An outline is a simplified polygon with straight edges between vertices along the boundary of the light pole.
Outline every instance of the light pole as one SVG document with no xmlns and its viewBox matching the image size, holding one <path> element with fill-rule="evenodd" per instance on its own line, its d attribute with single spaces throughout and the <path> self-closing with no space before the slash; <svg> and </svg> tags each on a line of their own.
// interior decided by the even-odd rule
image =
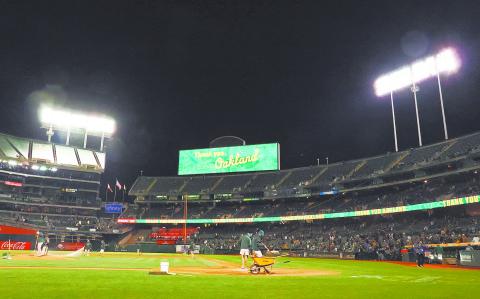
<svg viewBox="0 0 480 299">
<path fill-rule="evenodd" d="M 54 127 L 50 124 L 48 129 L 46 133 L 48 142 L 51 142 L 51 139 L 54 134 L 53 128 Z"/>
<path fill-rule="evenodd" d="M 447 48 L 440 52 L 435 58 L 435 74 L 437 77 L 438 88 L 441 107 L 442 113 L 442 118 L 443 122 L 445 139 L 448 140 L 448 133 L 447 129 L 446 118 L 444 108 L 442 87 L 441 85 L 440 74 L 445 73 L 449 74 L 458 71 L 461 65 L 461 61 L 456 51 L 452 48 Z"/>
<path fill-rule="evenodd" d="M 390 92 L 391 103 L 392 113 L 393 125 L 394 135 L 395 147 L 395 151 L 398 152 L 398 145 L 397 134 L 396 125 L 395 114 L 393 98 L 393 91 Z"/>
<path fill-rule="evenodd" d="M 414 62 L 410 65 L 404 66 L 377 78 L 374 83 L 374 87 L 376 96 L 381 97 L 385 96 L 390 93 L 392 109 L 392 116 L 394 127 L 395 150 L 398 151 L 398 143 L 396 133 L 396 129 L 393 99 L 393 92 L 410 87 L 414 97 L 419 146 L 423 146 L 421 132 L 417 98 L 418 84 L 423 81 L 436 76 L 438 85 L 444 130 L 445 139 L 448 139 L 448 135 L 444 107 L 442 90 L 440 78 L 440 74 L 446 73 L 450 74 L 455 72 L 460 68 L 461 62 L 459 57 L 453 48 L 446 48 L 436 54 Z"/>
<path fill-rule="evenodd" d="M 439 95 L 441 107 L 443 121 L 444 131 L 445 140 L 448 140 L 448 133 L 447 129 L 445 113 L 444 109 L 443 96 L 441 84 L 440 78 L 440 74 L 437 70 L 437 78 L 439 93 Z"/>
<path fill-rule="evenodd" d="M 414 81 L 411 88 L 411 90 L 414 96 L 415 107 L 417 126 L 418 136 L 419 144 L 420 148 L 422 145 L 422 139 L 420 126 L 420 122 L 418 108 L 417 97 L 417 93 L 419 90 L 418 86 L 417 86 Z"/>
<path fill-rule="evenodd" d="M 188 211 L 187 213 L 188 205 L 188 194 L 184 194 L 183 196 L 184 202 L 184 217 L 183 234 L 183 239 L 184 243 L 182 244 L 186 245 L 187 243 L 187 223 Z"/>
</svg>

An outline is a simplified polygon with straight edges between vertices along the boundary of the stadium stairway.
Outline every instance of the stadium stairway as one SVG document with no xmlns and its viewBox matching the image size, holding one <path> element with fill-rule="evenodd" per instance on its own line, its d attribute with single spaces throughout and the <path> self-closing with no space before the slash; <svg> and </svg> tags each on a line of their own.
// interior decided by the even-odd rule
<svg viewBox="0 0 480 299">
<path fill-rule="evenodd" d="M 436 153 L 434 158 L 442 157 L 443 154 L 449 150 L 452 146 L 458 142 L 458 140 L 454 140 L 450 142 L 446 145 L 446 146 L 442 148 L 442 150 Z"/>
<path fill-rule="evenodd" d="M 179 193 L 183 193 L 182 192 L 185 188 L 188 183 L 188 182 L 186 179 L 184 182 L 180 187 L 177 192 Z"/>
<path fill-rule="evenodd" d="M 145 192 L 145 194 L 149 194 L 150 191 L 156 183 L 157 181 L 156 177 L 153 181 L 152 179 L 152 181 L 146 189 Z"/>
<path fill-rule="evenodd" d="M 150 231 L 150 229 L 140 229 L 129 233 L 128 235 L 121 239 L 118 243 L 118 244 L 120 247 L 124 247 L 132 244 L 136 244 L 138 241 L 139 237 L 144 237 L 144 240 L 146 240 L 148 235 Z"/>
<path fill-rule="evenodd" d="M 246 183 L 243 187 L 242 191 L 243 190 L 246 190 L 252 182 L 256 179 L 257 175 L 253 175 Z"/>
<path fill-rule="evenodd" d="M 224 177 L 220 177 L 214 184 L 211 188 L 210 191 L 213 192 L 222 181 L 223 181 Z"/>
<path fill-rule="evenodd" d="M 408 156 L 410 152 L 409 151 L 405 151 L 397 160 L 393 161 L 390 165 L 386 167 L 384 171 L 385 173 L 388 172 L 401 162 L 404 158 Z"/>
<path fill-rule="evenodd" d="M 287 179 L 292 175 L 292 171 L 290 171 L 284 176 L 283 176 L 277 184 L 274 185 L 277 187 L 278 187 Z"/>
<path fill-rule="evenodd" d="M 347 174 L 346 178 L 349 178 L 353 176 L 353 174 L 354 174 L 360 170 L 363 166 L 367 164 L 367 160 L 365 160 L 363 161 L 356 166 L 351 172 Z"/>
<path fill-rule="evenodd" d="M 128 245 L 128 242 L 132 237 L 134 234 L 132 231 L 130 232 L 118 242 L 118 245 L 121 246 L 126 246 L 127 243 Z"/>
<path fill-rule="evenodd" d="M 312 184 L 327 171 L 328 167 L 324 167 L 320 172 L 311 179 L 309 183 Z"/>
</svg>

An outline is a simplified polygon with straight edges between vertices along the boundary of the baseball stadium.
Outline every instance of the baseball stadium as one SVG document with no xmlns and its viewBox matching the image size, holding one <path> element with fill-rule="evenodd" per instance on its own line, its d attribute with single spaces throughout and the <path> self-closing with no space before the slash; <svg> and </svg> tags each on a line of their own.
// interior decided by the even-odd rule
<svg viewBox="0 0 480 299">
<path fill-rule="evenodd" d="M 59 296 L 107 298 L 113 295 L 123 298 L 150 297 L 160 294 L 169 297 L 189 296 L 192 289 L 200 289 L 199 298 L 222 296 L 242 299 L 252 289 L 260 297 L 343 297 L 361 298 L 386 295 L 404 298 L 405 291 L 422 293 L 424 297 L 449 298 L 458 295 L 458 291 L 473 293 L 478 292 L 478 265 L 480 198 L 480 132 L 446 141 L 384 155 L 315 166 L 279 170 L 280 144 L 237 145 L 239 138 L 226 137 L 215 140 L 211 148 L 180 151 L 178 176 L 139 176 L 128 191 L 134 202 L 106 202 L 100 198 L 100 182 L 105 166 L 105 151 L 0 134 L 0 150 L 2 154 L 1 217 L 0 229 L 2 256 L 0 267 L 2 290 L 6 297 L 14 297 L 20 288 L 25 297 L 54 297 Z M 113 189 L 120 194 L 126 188 L 117 181 Z"/>
<path fill-rule="evenodd" d="M 4 26 L 21 15 L 36 20 L 29 34 L 11 29 L 15 36 L 37 37 L 39 52 L 23 41 L 5 52 L 7 74 L 0 70 L 0 98 L 19 99 L 1 101 L 0 136 L 0 293 L 3 298 L 380 298 L 458 298 L 480 294 L 480 134 L 478 104 L 461 99 L 478 97 L 479 42 L 468 38 L 474 25 L 445 6 L 445 28 L 437 18 L 422 18 L 430 9 L 410 2 L 393 15 L 397 23 L 384 27 L 378 16 L 394 6 L 349 6 L 348 12 L 302 3 L 234 2 L 120 1 L 98 8 L 44 6 L 6 9 Z M 373 98 L 386 108 L 367 117 L 358 109 L 360 98 Z M 402 33 L 400 51 L 390 51 L 392 36 L 381 32 L 388 30 Z M 318 90 L 310 80 L 314 66 L 325 69 Z M 331 104 L 336 96 L 323 90 L 332 90 L 353 101 Z M 420 16 L 413 12 L 415 22 L 399 22 L 417 6 Z M 321 44 L 312 42 L 317 29 L 325 39 Z M 342 49 L 359 47 L 344 60 Z M 342 71 L 342 80 L 351 83 L 331 84 Z M 319 12 L 323 23 L 311 27 Z M 426 29 L 405 32 L 413 24 Z M 331 67 L 329 60 L 345 61 Z M 316 54 L 326 46 L 329 54 Z M 361 106 L 374 106 L 365 99 Z M 364 70 L 375 73 L 371 79 Z M 386 65 L 374 66 L 372 60 Z"/>
</svg>

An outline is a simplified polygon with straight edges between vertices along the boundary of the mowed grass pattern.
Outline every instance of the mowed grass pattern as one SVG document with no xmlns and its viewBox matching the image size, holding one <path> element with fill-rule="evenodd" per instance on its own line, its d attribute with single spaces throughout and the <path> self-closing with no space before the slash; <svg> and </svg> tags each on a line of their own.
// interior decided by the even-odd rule
<svg viewBox="0 0 480 299">
<path fill-rule="evenodd" d="M 215 266 L 222 262 L 239 263 L 239 257 L 231 256 L 198 256 L 192 258 L 175 255 L 145 254 L 144 255 L 124 254 L 115 254 L 95 255 L 62 260 L 48 260 L 40 258 L 32 260 L 0 260 L 0 266 L 33 266 L 58 267 L 50 269 L 16 269 L 0 268 L 0 293 L 3 298 L 116 298 L 249 298 L 332 298 L 457 298 L 480 293 L 480 271 L 475 270 L 418 268 L 396 264 L 372 262 L 280 257 L 275 267 L 327 270 L 336 271 L 339 275 L 321 276 L 278 276 L 190 275 L 162 276 L 149 275 L 147 271 L 110 271 L 67 269 L 57 268 L 74 267 L 149 269 L 158 268 L 161 261 L 168 260 L 172 268 L 179 267 L 202 267 Z"/>
</svg>

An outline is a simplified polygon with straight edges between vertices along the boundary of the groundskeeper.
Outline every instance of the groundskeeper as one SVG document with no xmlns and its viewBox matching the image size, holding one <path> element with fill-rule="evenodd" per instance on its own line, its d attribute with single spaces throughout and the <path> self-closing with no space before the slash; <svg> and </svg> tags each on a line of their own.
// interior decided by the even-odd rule
<svg viewBox="0 0 480 299">
<path fill-rule="evenodd" d="M 245 233 L 247 234 L 243 234 L 240 239 L 240 253 L 242 261 L 242 264 L 241 269 L 244 269 L 245 267 L 246 262 L 248 261 L 248 257 L 250 253 L 250 250 L 249 250 L 252 244 L 252 241 L 249 233 Z"/>
</svg>

